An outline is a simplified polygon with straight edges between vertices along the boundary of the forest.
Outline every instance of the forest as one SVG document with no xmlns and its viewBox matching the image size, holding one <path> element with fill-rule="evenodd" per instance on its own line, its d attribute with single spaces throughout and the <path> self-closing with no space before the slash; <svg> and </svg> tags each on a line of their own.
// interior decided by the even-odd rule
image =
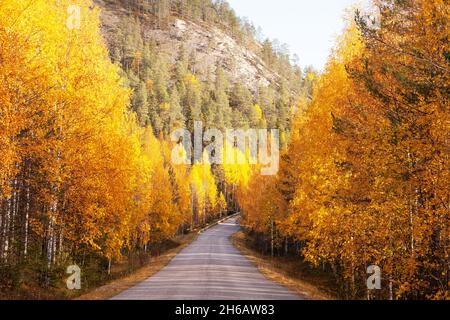
<svg viewBox="0 0 450 320">
<path fill-rule="evenodd" d="M 337 44 L 324 72 L 314 85 L 313 99 L 295 117 L 291 142 L 283 157 L 280 176 L 274 177 L 254 176 L 238 190 L 238 200 L 243 210 L 245 222 L 257 243 L 273 255 L 283 255 L 292 250 L 307 262 L 334 275 L 343 297 L 350 299 L 365 297 L 369 299 L 449 299 L 449 143 L 449 71 L 450 55 L 448 38 L 449 7 L 446 1 L 379 1 L 381 25 L 374 28 L 372 21 L 357 12 Z M 378 265 L 383 271 L 382 290 L 370 291 L 365 286 L 366 270 L 369 265 Z"/>
<path fill-rule="evenodd" d="M 449 299 L 450 268 L 449 209 L 449 74 L 450 70 L 449 23 L 450 10 L 446 0 L 380 0 L 373 3 L 379 10 L 379 27 L 358 10 L 350 18 L 331 55 L 323 74 L 308 68 L 302 70 L 284 47 L 262 37 L 261 31 L 246 19 L 239 18 L 225 1 L 197 0 L 117 0 L 128 12 L 118 24 L 118 32 L 107 44 L 101 32 L 100 9 L 90 0 L 5 0 L 0 2 L 0 189 L 0 293 L 24 291 L 33 286 L 47 290 L 63 288 L 66 266 L 77 263 L 84 271 L 82 281 L 92 288 L 108 280 L 113 266 L 137 256 L 151 255 L 168 241 L 232 213 L 240 212 L 247 237 L 270 256 L 290 255 L 332 275 L 343 299 Z M 254 53 L 277 74 L 277 80 L 255 89 L 233 80 L 221 64 L 212 65 L 206 75 L 198 72 L 195 52 L 181 47 L 174 62 L 158 49 L 158 43 L 145 36 L 144 17 L 150 16 L 155 28 L 164 29 L 176 17 L 219 28 Z M 174 166 L 170 157 L 175 144 L 169 134 L 180 127 L 192 130 L 195 121 L 203 121 L 205 128 L 280 129 L 281 166 L 278 175 L 263 176 L 247 155 L 245 164 L 211 164 L 206 153 L 201 163 Z M 378 265 L 383 271 L 383 290 L 368 291 L 365 285 L 368 265 Z M 68 28 L 68 8 L 75 3 L 81 10 L 80 28 Z M 234 152 L 246 155 L 246 151 L 227 145 Z"/>
<path fill-rule="evenodd" d="M 143 41 L 139 20 L 131 17 L 120 23 L 121 36 L 109 52 L 100 33 L 99 9 L 93 9 L 91 1 L 78 1 L 83 19 L 79 30 L 67 28 L 67 10 L 72 1 L 8 1 L 0 3 L 1 144 L 0 185 L 0 265 L 2 276 L 1 285 L 5 290 L 22 288 L 31 283 L 47 288 L 61 287 L 66 265 L 74 263 L 93 271 L 86 273 L 85 283 L 98 283 L 98 278 L 107 280 L 112 264 L 134 255 L 144 254 L 178 234 L 182 234 L 236 209 L 237 205 L 233 193 L 235 176 L 242 170 L 236 166 L 214 167 L 205 162 L 188 167 L 172 165 L 170 158 L 173 145 L 168 136 L 175 128 L 192 127 L 193 120 L 203 120 L 207 127 L 279 126 L 289 130 L 288 111 L 297 98 L 282 85 L 263 88 L 257 97 L 239 83 L 231 85 L 220 66 L 214 66 L 215 81 L 198 81 L 187 52 L 182 51 L 174 69 L 159 53 L 154 44 Z M 303 82 L 296 69 L 288 64 L 288 74 L 294 78 L 289 85 L 303 90 Z M 259 104 L 264 105 L 265 117 Z"/>
</svg>

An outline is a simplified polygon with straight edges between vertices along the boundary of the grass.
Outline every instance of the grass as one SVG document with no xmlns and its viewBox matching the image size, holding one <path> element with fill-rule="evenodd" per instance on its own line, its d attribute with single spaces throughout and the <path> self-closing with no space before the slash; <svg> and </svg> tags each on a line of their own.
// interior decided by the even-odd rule
<svg viewBox="0 0 450 320">
<path fill-rule="evenodd" d="M 337 292 L 331 278 L 327 275 L 313 270 L 303 261 L 297 257 L 272 257 L 262 254 L 253 248 L 250 240 L 246 237 L 245 233 L 241 231 L 232 236 L 232 242 L 246 257 L 250 259 L 267 278 L 283 285 L 303 297 L 313 300 L 332 300 L 337 299 Z"/>
</svg>

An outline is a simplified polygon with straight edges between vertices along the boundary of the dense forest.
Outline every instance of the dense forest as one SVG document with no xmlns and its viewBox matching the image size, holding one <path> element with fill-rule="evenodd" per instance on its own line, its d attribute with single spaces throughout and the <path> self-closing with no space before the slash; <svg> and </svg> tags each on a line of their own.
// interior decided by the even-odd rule
<svg viewBox="0 0 450 320">
<path fill-rule="evenodd" d="M 239 20 L 225 4 L 214 4 L 210 1 L 174 2 L 162 13 L 168 1 L 124 1 L 128 14 L 119 25 L 120 32 L 111 43 L 106 44 L 100 32 L 100 11 L 87 0 L 77 1 L 82 19 L 79 28 L 68 28 L 68 10 L 74 1 L 25 1 L 9 0 L 0 2 L 0 149 L 3 156 L 0 161 L 0 282 L 1 290 L 14 290 L 36 285 L 45 288 L 63 288 L 66 266 L 75 263 L 82 267 L 84 288 L 97 284 L 99 279 L 107 279 L 113 264 L 137 255 L 144 255 L 178 234 L 183 234 L 237 209 L 234 182 L 242 169 L 235 166 L 212 166 L 207 161 L 189 166 L 174 166 L 170 160 L 173 144 L 169 138 L 169 133 L 178 128 L 192 128 L 193 121 L 203 121 L 205 127 L 225 128 L 278 127 L 284 131 L 285 146 L 291 125 L 291 113 L 300 97 L 307 95 L 308 89 L 298 66 L 290 64 L 288 57 L 271 49 L 270 41 L 259 52 L 278 64 L 279 81 L 254 92 L 241 83 L 231 83 L 221 66 L 211 66 L 211 74 L 201 81 L 196 73 L 192 53 L 181 49 L 175 65 L 161 53 L 154 42 L 144 40 L 139 16 L 146 10 L 158 9 L 149 13 L 158 28 L 174 14 L 216 25 L 237 37 L 243 37 L 248 26 Z M 215 15 L 199 14 L 204 8 L 214 9 Z M 249 40 L 256 41 L 253 35 L 246 35 Z"/>
<path fill-rule="evenodd" d="M 197 0 L 104 0 L 103 5 L 120 6 L 122 14 L 113 34 L 102 31 L 100 9 L 90 0 L 5 0 L 0 2 L 0 199 L 0 292 L 23 291 L 35 286 L 46 290 L 64 288 L 66 266 L 77 263 L 84 271 L 82 281 L 86 290 L 108 280 L 113 266 L 133 257 L 149 255 L 177 235 L 185 234 L 230 213 L 242 212 L 242 224 L 255 245 L 272 255 L 291 255 L 333 275 L 343 298 L 394 299 L 448 299 L 450 275 L 449 255 L 448 124 L 450 53 L 448 34 L 449 8 L 446 0 L 380 0 L 375 3 L 379 10 L 379 26 L 357 10 L 332 53 L 325 71 L 319 75 L 310 69 L 302 70 L 284 46 L 269 40 L 248 20 L 239 18 L 225 1 Z M 175 144 L 169 135 L 178 128 L 193 129 L 194 121 L 202 121 L 205 128 L 276 128 L 280 130 L 281 166 L 278 176 L 263 176 L 247 155 L 245 164 L 211 164 L 206 153 L 201 163 L 177 166 L 170 159 Z M 271 83 L 254 87 L 231 78 L 229 72 L 220 62 L 201 73 L 195 51 L 180 46 L 175 61 L 159 48 L 159 43 L 145 32 L 148 22 L 156 29 L 165 30 L 177 17 L 211 28 L 219 28 L 260 59 L 276 75 Z M 365 287 L 368 265 L 378 265 L 383 271 L 383 290 L 369 291 Z M 75 4 L 82 10 L 79 28 L 68 26 L 68 8 Z M 232 151 L 246 155 L 247 151 L 228 145 Z"/>
<path fill-rule="evenodd" d="M 291 58 L 287 50 L 276 48 L 271 41 L 257 42 L 255 29 L 252 25 L 237 18 L 226 2 L 214 2 L 208 1 L 125 1 L 129 15 L 123 17 L 109 44 L 110 53 L 112 61 L 120 66 L 129 87 L 133 89 L 132 106 L 141 126 L 151 126 L 157 136 L 167 137 L 174 129 L 183 126 L 192 130 L 194 120 L 202 120 L 206 128 L 279 128 L 283 133 L 285 147 L 290 133 L 292 112 L 297 107 L 299 99 L 308 95 L 310 88 L 308 81 L 304 81 L 300 68 L 291 62 Z M 255 52 L 277 75 L 277 80 L 268 85 L 259 85 L 255 91 L 244 83 L 230 81 L 228 72 L 220 63 L 208 66 L 206 72 L 201 72 L 195 50 L 189 50 L 182 45 L 178 50 L 175 63 L 161 50 L 154 39 L 145 37 L 145 27 L 140 20 L 149 20 L 156 24 L 153 28 L 163 29 L 171 17 L 179 17 L 219 27 L 227 31 L 238 43 Z M 265 116 L 260 116 L 260 110 Z"/>
<path fill-rule="evenodd" d="M 265 177 L 256 175 L 240 187 L 238 198 L 245 214 L 245 224 L 257 243 L 273 255 L 282 255 L 293 251 L 308 262 L 334 275 L 340 287 L 342 297 L 349 298 L 404 299 L 448 299 L 450 274 L 449 255 L 449 126 L 449 76 L 450 52 L 448 35 L 449 9 L 447 1 L 434 0 L 402 1 L 378 1 L 380 26 L 358 12 L 348 25 L 315 87 L 312 101 L 296 117 L 291 145 L 283 158 L 279 177 Z M 382 290 L 371 291 L 366 289 L 367 268 L 371 265 L 378 265 L 382 271 Z"/>
</svg>

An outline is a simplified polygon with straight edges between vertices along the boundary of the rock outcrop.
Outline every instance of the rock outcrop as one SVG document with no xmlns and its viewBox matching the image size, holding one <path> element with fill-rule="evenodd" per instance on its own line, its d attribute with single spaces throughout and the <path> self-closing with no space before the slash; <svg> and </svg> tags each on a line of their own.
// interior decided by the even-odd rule
<svg viewBox="0 0 450 320">
<path fill-rule="evenodd" d="M 171 61 L 176 62 L 181 45 L 191 55 L 195 56 L 197 74 L 200 78 L 206 77 L 208 70 L 212 66 L 220 65 L 227 72 L 232 83 L 239 81 L 253 91 L 259 86 L 278 82 L 279 76 L 269 68 L 255 52 L 240 44 L 224 31 L 214 26 L 196 23 L 176 17 L 171 17 L 168 25 L 163 28 L 155 28 L 154 16 L 142 14 L 140 18 L 145 40 L 152 40 L 157 43 L 159 50 L 167 55 Z M 95 0 L 96 4 L 102 9 L 101 17 L 103 33 L 108 41 L 115 34 L 121 19 L 129 14 L 120 1 L 104 0 Z"/>
</svg>

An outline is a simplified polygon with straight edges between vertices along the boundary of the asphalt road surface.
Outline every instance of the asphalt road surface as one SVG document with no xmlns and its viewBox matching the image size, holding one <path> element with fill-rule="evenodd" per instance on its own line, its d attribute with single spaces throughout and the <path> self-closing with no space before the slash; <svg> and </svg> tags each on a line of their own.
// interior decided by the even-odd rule
<svg viewBox="0 0 450 320">
<path fill-rule="evenodd" d="M 114 297 L 113 300 L 296 300 L 302 298 L 280 285 L 265 278 L 255 266 L 233 246 L 229 237 L 240 229 L 235 218 L 231 218 L 205 231 L 195 241 L 185 248 L 164 268 L 153 276 Z"/>
</svg>

